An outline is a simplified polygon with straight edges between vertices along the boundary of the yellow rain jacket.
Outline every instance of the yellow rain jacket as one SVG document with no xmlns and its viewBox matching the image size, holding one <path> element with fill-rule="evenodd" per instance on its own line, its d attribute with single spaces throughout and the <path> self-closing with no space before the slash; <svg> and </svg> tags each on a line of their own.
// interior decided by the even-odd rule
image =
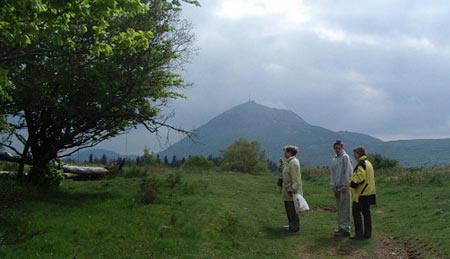
<svg viewBox="0 0 450 259">
<path fill-rule="evenodd" d="M 351 185 L 350 183 L 352 194 L 352 198 L 354 202 L 358 203 L 362 201 L 371 204 L 376 204 L 376 191 L 374 174 L 374 170 L 371 162 L 367 160 L 367 156 L 365 155 L 359 158 L 357 162 L 358 163 L 355 168 L 351 177 Z"/>
</svg>

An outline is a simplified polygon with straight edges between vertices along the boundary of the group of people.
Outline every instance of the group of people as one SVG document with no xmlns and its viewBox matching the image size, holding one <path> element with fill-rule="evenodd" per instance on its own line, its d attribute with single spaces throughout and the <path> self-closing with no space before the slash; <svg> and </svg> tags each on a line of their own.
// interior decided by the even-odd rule
<svg viewBox="0 0 450 259">
<path fill-rule="evenodd" d="M 349 237 L 354 240 L 370 239 L 372 235 L 372 226 L 370 206 L 376 204 L 376 193 L 374 171 L 372 164 L 368 160 L 364 147 L 358 147 L 353 150 L 353 155 L 357 164 L 353 168 L 351 157 L 344 151 L 344 145 L 342 141 L 336 141 L 333 145 L 335 156 L 332 161 L 331 168 L 331 186 L 336 202 L 336 206 L 338 213 L 338 228 L 334 233 L 334 237 Z M 285 226 L 286 230 L 290 232 L 299 232 L 299 218 L 294 206 L 293 195 L 297 193 L 303 196 L 303 189 L 301 177 L 300 163 L 296 156 L 298 152 L 298 147 L 294 146 L 286 146 L 283 148 L 286 161 L 280 158 L 280 167 L 282 171 L 282 176 L 278 184 L 281 189 L 289 224 Z M 351 237 L 351 214 L 353 217 L 355 235 Z"/>
</svg>

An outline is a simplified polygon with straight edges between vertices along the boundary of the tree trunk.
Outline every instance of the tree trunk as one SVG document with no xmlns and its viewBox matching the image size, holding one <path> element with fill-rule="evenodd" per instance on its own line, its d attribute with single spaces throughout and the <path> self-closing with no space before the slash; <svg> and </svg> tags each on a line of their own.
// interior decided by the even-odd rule
<svg viewBox="0 0 450 259">
<path fill-rule="evenodd" d="M 28 140 L 25 144 L 22 155 L 20 161 L 17 176 L 17 180 L 19 181 L 23 181 L 24 175 L 24 170 L 25 164 L 27 160 L 27 157 L 29 149 L 30 146 Z"/>
</svg>

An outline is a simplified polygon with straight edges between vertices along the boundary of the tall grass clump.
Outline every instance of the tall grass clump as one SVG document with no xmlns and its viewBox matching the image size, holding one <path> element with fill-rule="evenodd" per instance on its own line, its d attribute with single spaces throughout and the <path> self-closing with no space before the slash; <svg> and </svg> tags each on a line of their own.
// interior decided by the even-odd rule
<svg viewBox="0 0 450 259">
<path fill-rule="evenodd" d="M 231 212 L 227 210 L 228 211 L 225 211 L 222 217 L 223 219 L 222 227 L 221 227 L 220 231 L 224 233 L 230 234 L 234 234 L 237 232 L 239 224 L 239 220 L 235 213 Z"/>
<path fill-rule="evenodd" d="M 153 178 L 149 178 L 151 179 L 146 179 L 142 180 L 142 181 L 138 187 L 138 188 L 137 192 L 135 196 L 132 200 L 132 207 L 134 207 L 140 204 L 146 205 L 151 204 L 156 202 L 159 194 L 159 190 L 158 186 L 159 184 L 157 180 Z"/>
</svg>

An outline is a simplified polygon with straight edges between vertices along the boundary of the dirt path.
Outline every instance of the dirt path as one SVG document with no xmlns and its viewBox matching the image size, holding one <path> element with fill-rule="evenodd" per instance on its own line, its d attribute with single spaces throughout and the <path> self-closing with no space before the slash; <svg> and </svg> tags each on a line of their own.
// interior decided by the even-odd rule
<svg viewBox="0 0 450 259">
<path fill-rule="evenodd" d="M 393 237 L 386 237 L 382 236 L 382 237 L 377 238 L 378 244 L 377 253 L 377 257 L 383 259 L 387 258 L 406 259 L 417 259 L 422 257 L 418 254 L 409 253 L 407 247 L 404 243 Z"/>
<path fill-rule="evenodd" d="M 393 237 L 381 236 L 376 238 L 376 259 L 419 259 L 424 257 L 413 247 L 411 242 L 405 242 Z M 301 254 L 295 254 L 293 258 L 305 258 L 309 259 L 332 258 L 336 257 L 337 258 L 360 259 L 371 259 L 375 256 L 369 254 L 369 252 L 363 247 L 355 248 L 348 244 L 342 244 L 337 242 L 335 246 L 329 248 L 326 255 L 318 255 L 317 252 L 312 249 L 306 249 L 301 252 Z"/>
</svg>

